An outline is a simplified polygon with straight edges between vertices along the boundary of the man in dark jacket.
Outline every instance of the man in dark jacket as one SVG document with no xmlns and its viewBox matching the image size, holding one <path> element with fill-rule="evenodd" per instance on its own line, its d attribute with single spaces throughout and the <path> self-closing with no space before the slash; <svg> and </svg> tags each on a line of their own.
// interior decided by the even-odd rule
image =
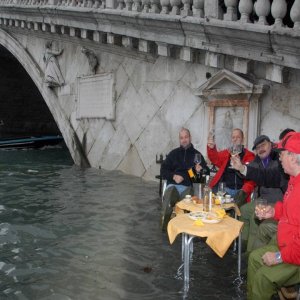
<svg viewBox="0 0 300 300">
<path fill-rule="evenodd" d="M 191 143 L 191 137 L 190 132 L 187 128 L 182 128 L 179 133 L 179 138 L 180 146 L 169 153 L 161 166 L 161 174 L 162 178 L 167 180 L 167 187 L 163 197 L 163 203 L 161 223 L 162 230 L 165 230 L 172 214 L 174 205 L 187 194 L 192 194 L 192 182 L 199 182 L 203 174 L 209 175 L 209 169 L 204 158 L 199 151 L 196 150 Z M 200 154 L 200 159 L 195 160 L 195 155 L 196 153 Z"/>
<path fill-rule="evenodd" d="M 268 220 L 260 221 L 256 218 L 254 213 L 255 207 L 255 201 L 246 204 L 241 207 L 241 219 L 244 223 L 244 226 L 242 234 L 242 240 L 245 245 L 248 240 L 247 247 L 247 251 L 249 252 L 262 246 L 268 243 L 277 230 L 277 222 L 274 220 Z M 252 150 L 256 150 L 256 156 L 254 160 L 247 165 L 247 168 L 253 168 L 261 170 L 269 169 L 270 170 L 280 168 L 279 156 L 277 151 L 276 153 L 272 148 L 272 144 L 268 136 L 262 135 L 257 137 L 254 143 Z M 270 187 L 262 184 L 257 186 L 257 199 L 263 199 L 267 200 L 269 204 L 275 204 L 277 200 L 281 200 L 286 189 L 286 181 L 283 187 Z"/>
<path fill-rule="evenodd" d="M 260 197 L 263 197 L 271 202 L 269 203 L 276 201 L 279 196 L 280 192 L 284 194 L 287 188 L 289 177 L 289 175 L 285 173 L 279 160 L 278 154 L 277 154 L 272 150 L 270 153 L 270 158 L 272 163 L 267 165 L 267 167 L 259 167 L 255 163 L 246 165 L 244 165 L 238 157 L 234 157 L 231 161 L 234 168 L 244 175 L 246 179 L 255 181 L 258 186 L 264 188 L 259 190 L 264 194 Z M 243 241 L 249 239 L 247 249 L 249 252 L 268 243 L 272 237 L 276 232 L 277 228 L 276 221 L 263 221 L 258 228 L 255 225 L 253 217 L 250 216 L 252 212 L 251 207 L 243 207 L 242 213 L 245 224 L 242 236 Z M 260 136 L 255 140 L 254 145 L 255 149 L 262 142 L 262 146 L 257 149 L 263 159 L 266 155 L 266 149 L 263 144 L 267 137 L 265 136 Z M 287 128 L 280 133 L 279 138 L 281 140 L 287 137 L 295 131 L 293 129 Z M 266 193 L 272 189 L 279 192 L 275 194 L 271 193 L 266 198 Z M 252 203 L 252 209 L 254 209 L 254 205 Z M 251 224 L 249 223 L 251 219 Z"/>
</svg>

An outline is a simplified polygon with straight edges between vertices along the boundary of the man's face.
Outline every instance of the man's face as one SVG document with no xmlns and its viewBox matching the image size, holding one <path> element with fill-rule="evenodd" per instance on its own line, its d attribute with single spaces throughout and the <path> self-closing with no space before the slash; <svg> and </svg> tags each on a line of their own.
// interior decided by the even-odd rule
<svg viewBox="0 0 300 300">
<path fill-rule="evenodd" d="M 272 147 L 272 143 L 267 141 L 263 141 L 263 142 L 257 145 L 255 149 L 257 154 L 260 158 L 260 159 L 264 159 L 270 155 Z"/>
<path fill-rule="evenodd" d="M 291 175 L 293 170 L 293 166 L 292 162 L 293 158 L 293 153 L 289 153 L 289 152 L 285 150 L 280 152 L 280 156 L 279 158 L 280 160 L 285 173 Z"/>
<path fill-rule="evenodd" d="M 237 145 L 242 144 L 243 142 L 243 138 L 242 133 L 238 130 L 234 130 L 232 131 L 231 140 L 232 144 Z"/>
<path fill-rule="evenodd" d="M 184 147 L 182 148 L 187 148 L 191 143 L 191 137 L 190 135 L 187 131 L 183 130 L 179 133 L 179 138 L 180 146 Z"/>
</svg>

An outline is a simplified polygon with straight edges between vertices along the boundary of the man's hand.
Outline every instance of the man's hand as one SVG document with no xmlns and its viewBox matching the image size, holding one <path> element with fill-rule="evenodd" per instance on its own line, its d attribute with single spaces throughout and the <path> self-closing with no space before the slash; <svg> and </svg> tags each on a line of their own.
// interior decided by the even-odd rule
<svg viewBox="0 0 300 300">
<path fill-rule="evenodd" d="M 201 169 L 202 171 L 202 166 L 198 163 L 199 164 L 195 164 L 195 169 L 197 173 L 200 173 Z"/>
<path fill-rule="evenodd" d="M 209 136 L 208 138 L 207 145 L 209 148 L 213 149 L 215 146 L 215 142 L 213 136 Z"/>
<path fill-rule="evenodd" d="M 240 171 L 241 173 L 244 169 L 244 166 L 240 159 L 239 155 L 233 155 L 235 156 L 231 156 L 231 165 L 234 169 Z"/>
<path fill-rule="evenodd" d="M 276 252 L 267 252 L 262 256 L 262 260 L 263 262 L 266 266 L 270 266 L 275 265 L 280 263 L 276 260 Z"/>
<path fill-rule="evenodd" d="M 273 218 L 275 213 L 275 209 L 272 206 L 268 205 L 263 209 L 263 210 L 256 207 L 255 208 L 255 213 L 257 217 L 259 220 Z"/>
<path fill-rule="evenodd" d="M 176 175 L 173 176 L 173 180 L 178 184 L 181 184 L 179 183 L 183 182 L 184 178 L 182 176 L 174 174 Z"/>
</svg>

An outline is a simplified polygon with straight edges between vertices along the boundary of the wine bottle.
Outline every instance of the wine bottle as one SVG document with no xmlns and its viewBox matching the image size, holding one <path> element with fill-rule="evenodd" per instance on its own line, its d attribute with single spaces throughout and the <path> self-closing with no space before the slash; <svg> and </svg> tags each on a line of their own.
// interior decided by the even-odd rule
<svg viewBox="0 0 300 300">
<path fill-rule="evenodd" d="M 212 191 L 210 187 L 209 186 L 209 175 L 206 176 L 206 181 L 204 189 L 203 209 L 203 211 L 207 212 L 211 211 L 212 207 Z"/>
</svg>

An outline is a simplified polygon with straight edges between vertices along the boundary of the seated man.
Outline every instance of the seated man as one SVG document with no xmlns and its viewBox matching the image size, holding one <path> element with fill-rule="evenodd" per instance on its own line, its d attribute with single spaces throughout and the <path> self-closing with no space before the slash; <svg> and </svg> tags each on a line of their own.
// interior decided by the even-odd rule
<svg viewBox="0 0 300 300">
<path fill-rule="evenodd" d="M 249 252 L 268 243 L 277 230 L 277 221 L 273 220 L 266 220 L 262 222 L 255 217 L 254 211 L 255 201 L 252 201 L 241 206 L 241 216 L 240 220 L 244 222 L 244 225 L 242 233 L 242 240 L 243 244 L 247 244 L 247 251 Z M 265 169 L 277 169 L 280 163 L 278 152 L 275 152 L 272 148 L 272 144 L 268 136 L 264 135 L 256 137 L 252 150 L 256 150 L 256 156 L 254 160 L 250 162 L 248 166 L 257 168 L 262 170 Z M 275 188 L 259 184 L 258 181 L 257 192 L 258 198 L 266 199 L 269 204 L 275 204 L 276 200 L 281 200 L 285 191 L 285 187 L 279 187 Z M 258 231 L 263 231 L 265 234 L 258 234 Z M 260 241 L 262 237 L 265 240 Z M 260 238 L 256 239 L 258 235 Z"/>
<path fill-rule="evenodd" d="M 259 219 L 264 219 L 273 218 L 278 221 L 277 242 L 275 237 L 268 245 L 251 252 L 248 262 L 248 279 L 247 283 L 248 295 L 248 299 L 252 299 L 269 300 L 276 292 L 278 288 L 284 285 L 293 285 L 300 282 L 300 207 L 299 203 L 300 195 L 300 133 L 296 132 L 287 136 L 279 143 L 278 148 L 280 152 L 280 159 L 285 173 L 290 175 L 287 191 L 284 195 L 283 202 L 277 202 L 275 207 L 268 206 L 263 210 L 256 210 L 255 213 Z"/>
<path fill-rule="evenodd" d="M 279 158 L 275 151 L 270 149 L 270 143 L 265 141 L 261 145 L 257 144 L 262 140 L 264 136 L 256 138 L 254 145 L 257 149 L 257 156 L 255 160 L 246 166 L 242 164 L 238 157 L 234 157 L 231 161 L 234 168 L 240 172 L 246 179 L 255 181 L 258 186 L 259 193 L 263 192 L 265 195 L 261 196 L 272 203 L 280 198 L 280 194 L 284 194 L 287 188 L 289 177 L 288 175 L 284 173 L 282 166 L 279 161 Z M 254 212 L 254 203 L 250 203 L 242 207 L 241 208 L 242 216 L 241 220 L 245 223 L 243 230 L 242 235 L 243 246 L 247 244 L 244 241 L 249 239 L 247 250 L 249 253 L 250 251 L 268 244 L 272 237 L 276 234 L 277 228 L 277 222 L 274 220 L 265 220 L 264 222 L 260 222 L 255 218 L 251 217 Z M 281 140 L 295 130 L 287 128 L 280 133 L 279 140 Z M 267 167 L 261 167 L 255 162 L 260 161 L 260 158 L 264 160 L 269 160 L 268 164 L 263 164 Z M 273 192 L 275 192 L 274 198 L 272 199 Z M 257 228 L 256 222 L 260 224 Z M 271 151 L 269 156 L 266 155 Z M 272 192 L 268 195 L 268 191 Z M 271 159 L 270 161 L 267 157 Z"/>
<path fill-rule="evenodd" d="M 210 183 L 210 186 L 216 193 L 219 182 L 226 182 L 226 192 L 236 199 L 235 201 L 239 207 L 240 206 L 245 203 L 245 200 L 250 201 L 250 196 L 256 184 L 252 181 L 247 180 L 241 177 L 239 173 L 230 166 L 230 161 L 231 155 L 228 150 L 217 151 L 214 139 L 211 135 L 208 140 L 207 147 L 207 151 L 208 157 L 212 163 L 219 168 L 219 169 L 215 176 Z M 232 144 L 237 145 L 235 144 L 242 145 L 244 137 L 242 129 L 237 128 L 232 130 L 231 139 Z M 238 154 L 243 163 L 248 163 L 254 159 L 255 155 L 247 149 L 243 147 L 242 153 Z"/>
<path fill-rule="evenodd" d="M 172 214 L 174 205 L 187 194 L 192 194 L 192 182 L 200 180 L 203 174 L 209 175 L 210 171 L 203 156 L 195 149 L 191 143 L 191 137 L 190 132 L 187 128 L 182 128 L 179 133 L 179 139 L 180 147 L 177 148 L 171 151 L 161 165 L 161 174 L 162 178 L 167 180 L 167 187 L 164 194 L 161 223 L 162 230 L 165 230 Z M 195 154 L 197 153 L 201 155 L 200 163 L 195 163 Z M 189 171 L 191 169 L 195 169 L 190 173 L 194 173 L 194 178 L 190 178 Z"/>
</svg>

